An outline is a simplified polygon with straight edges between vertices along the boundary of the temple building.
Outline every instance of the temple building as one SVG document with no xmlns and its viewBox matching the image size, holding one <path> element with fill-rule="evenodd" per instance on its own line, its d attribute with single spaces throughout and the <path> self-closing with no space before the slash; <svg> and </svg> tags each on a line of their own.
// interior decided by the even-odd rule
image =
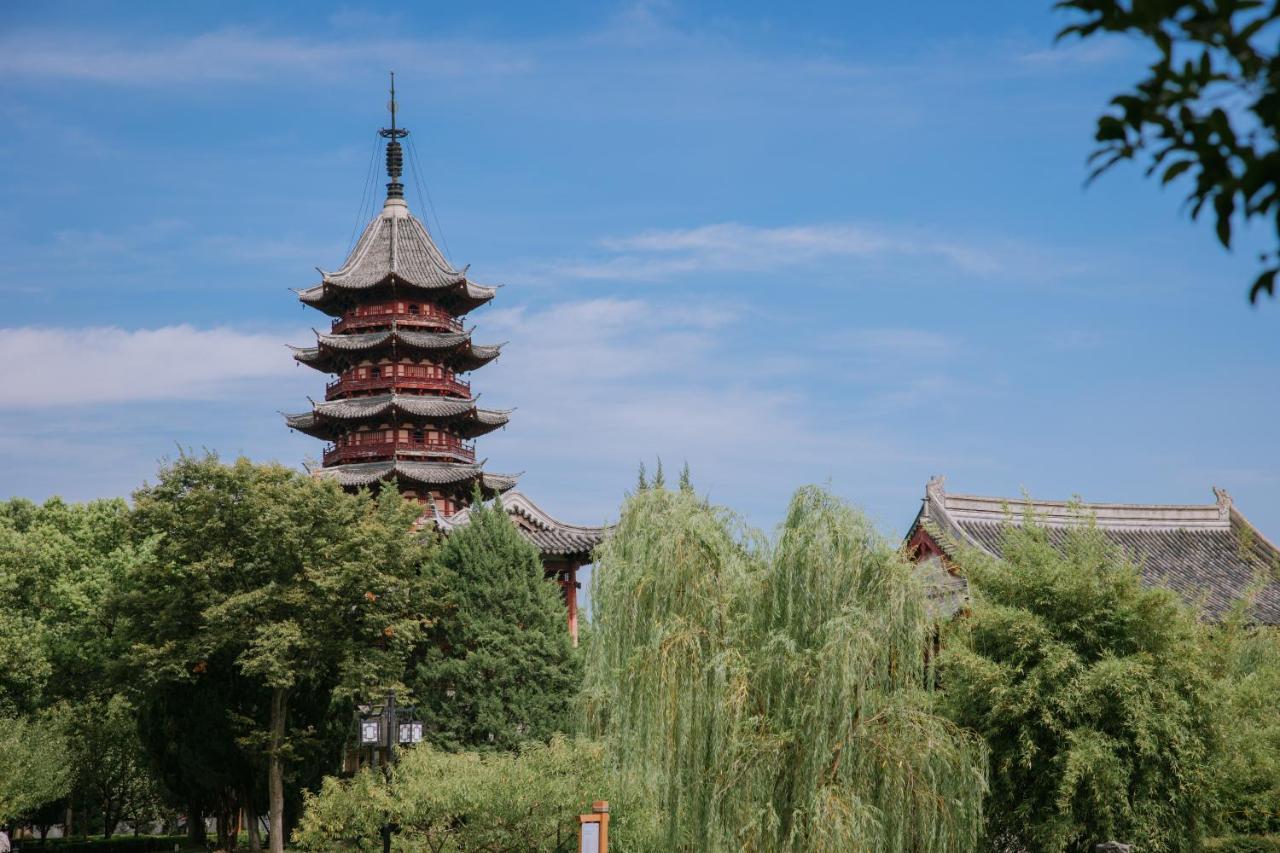
<svg viewBox="0 0 1280 853">
<path fill-rule="evenodd" d="M 466 267 L 457 270 L 445 258 L 422 223 L 411 214 L 404 197 L 402 140 L 409 132 L 397 126 L 393 80 L 390 127 L 379 132 L 386 139 L 387 195 L 382 210 L 366 227 L 344 264 L 334 272 L 321 271 L 321 282 L 297 293 L 302 303 L 332 317 L 329 332 L 317 332 L 315 347 L 292 347 L 296 361 L 334 377 L 325 387 L 324 399 L 305 413 L 284 415 L 289 427 L 328 442 L 313 475 L 335 480 L 350 491 L 394 481 L 402 494 L 424 503 L 423 524 L 436 524 L 446 534 L 468 520 L 467 508 L 475 493 L 492 499 L 514 488 L 517 475 L 488 472 L 476 451 L 476 439 L 507 425 L 512 410 L 481 408 L 467 375 L 499 357 L 501 344 L 476 344 L 462 318 L 494 298 L 497 288 L 472 281 Z M 603 536 L 604 529 L 560 523 L 520 493 L 511 493 L 501 502 L 525 536 L 539 548 L 549 575 L 562 583 L 574 640 L 577 634 L 577 574 Z"/>
<path fill-rule="evenodd" d="M 1256 623 L 1280 625 L 1280 550 L 1244 517 L 1225 490 L 1214 488 L 1215 502 L 1201 505 L 1086 503 L 1001 498 L 946 493 L 942 476 L 928 482 L 922 505 L 906 537 L 906 546 L 913 559 L 924 568 L 927 590 L 935 610 L 949 614 L 965 606 L 965 581 L 951 570 L 958 551 L 970 547 L 1000 558 L 1005 525 L 1022 525 L 1027 508 L 1051 536 L 1080 521 L 1080 513 L 1094 518 L 1099 529 L 1139 565 L 1145 583 L 1165 585 L 1193 604 L 1202 606 L 1208 619 L 1220 618 L 1250 591 L 1258 577 L 1267 579 L 1256 595 L 1250 615 Z"/>
</svg>

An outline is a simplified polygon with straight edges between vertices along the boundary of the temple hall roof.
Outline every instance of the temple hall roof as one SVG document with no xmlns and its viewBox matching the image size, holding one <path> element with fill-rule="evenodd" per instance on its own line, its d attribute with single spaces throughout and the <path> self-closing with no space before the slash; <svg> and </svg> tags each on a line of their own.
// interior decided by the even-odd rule
<svg viewBox="0 0 1280 853">
<path fill-rule="evenodd" d="M 315 403 L 312 412 L 285 415 L 286 422 L 291 428 L 322 438 L 330 438 L 336 431 L 357 423 L 389 416 L 401 421 L 428 420 L 440 421 L 453 420 L 468 421 L 458 433 L 468 438 L 484 434 L 505 425 L 509 420 L 511 411 L 479 409 L 474 399 L 437 396 L 384 394 L 376 396 L 352 398 Z"/>
<path fill-rule="evenodd" d="M 333 272 L 320 271 L 323 279 L 319 285 L 298 292 L 302 302 L 324 309 L 336 292 L 368 290 L 394 278 L 395 286 L 412 290 L 451 292 L 452 297 L 467 304 L 467 310 L 494 298 L 495 288 L 477 284 L 467 279 L 467 269 L 455 270 L 443 256 L 421 222 L 410 214 L 404 199 L 388 198 L 381 213 L 369 223 L 341 268 Z"/>
<path fill-rule="evenodd" d="M 949 558 L 966 545 L 1000 558 L 1005 526 L 1022 524 L 1027 509 L 1055 538 L 1080 519 L 1079 513 L 1095 518 L 1098 528 L 1140 566 L 1144 581 L 1167 586 L 1195 604 L 1202 602 L 1210 619 L 1222 616 L 1249 591 L 1259 571 L 1270 577 L 1255 601 L 1252 616 L 1261 623 L 1280 625 L 1280 550 L 1243 516 L 1225 491 L 1214 488 L 1215 503 L 1196 505 L 1085 503 L 1016 499 L 945 493 L 943 478 L 935 478 L 927 485 L 922 507 L 908 534 L 908 542 L 922 527 Z"/>
<path fill-rule="evenodd" d="M 500 505 L 513 519 L 520 531 L 545 556 L 563 557 L 570 560 L 585 563 L 590 561 L 592 550 L 600 543 L 611 528 L 606 526 L 595 527 L 570 524 L 553 517 L 520 491 L 511 491 L 500 497 Z M 449 517 L 437 516 L 435 522 L 446 535 L 451 531 L 470 522 L 470 506 Z"/>
<path fill-rule="evenodd" d="M 442 486 L 468 484 L 480 478 L 482 489 L 491 494 L 497 494 L 511 489 L 519 478 L 515 475 L 507 475 L 484 472 L 481 463 L 450 463 L 395 460 L 340 465 L 326 468 L 319 468 L 312 471 L 314 476 L 335 480 L 345 487 L 367 486 L 393 478 L 429 486 Z"/>
<path fill-rule="evenodd" d="M 469 332 L 424 332 L 393 328 L 389 330 L 351 334 L 317 334 L 317 347 L 292 347 L 295 360 L 326 372 L 338 372 L 337 368 L 353 359 L 377 357 L 381 353 L 395 351 L 401 354 L 415 354 L 423 356 L 445 356 L 459 371 L 473 370 L 497 358 L 503 345 L 473 345 Z"/>
</svg>

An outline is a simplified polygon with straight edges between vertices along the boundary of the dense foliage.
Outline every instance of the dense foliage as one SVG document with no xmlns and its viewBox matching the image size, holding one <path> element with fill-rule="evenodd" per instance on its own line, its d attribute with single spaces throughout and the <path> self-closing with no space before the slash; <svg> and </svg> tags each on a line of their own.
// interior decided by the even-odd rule
<svg viewBox="0 0 1280 853">
<path fill-rule="evenodd" d="M 956 621 L 943 644 L 942 675 L 948 707 L 955 721 L 982 734 L 991 751 L 991 793 L 986 807 L 990 839 L 1000 849 L 1054 851 L 1092 850 L 1092 844 L 1111 839 L 1135 842 L 1144 852 L 1197 850 L 1214 813 L 1213 767 L 1220 750 L 1221 730 L 1212 676 L 1201 652 L 1203 633 L 1193 614 L 1171 591 L 1141 585 L 1136 567 L 1088 520 L 1055 534 L 1028 518 L 1022 526 L 1007 527 L 1001 562 L 972 550 L 962 556 L 959 567 L 970 583 L 971 611 Z"/>
<path fill-rule="evenodd" d="M 646 849 L 641 837 L 652 832 L 653 816 L 634 804 L 621 801 L 609 777 L 600 745 L 555 737 L 547 744 L 528 742 L 515 752 L 494 751 L 453 753 L 422 746 L 406 753 L 392 771 L 389 784 L 380 773 L 365 771 L 349 780 L 327 779 L 318 795 L 308 795 L 307 809 L 294 840 L 305 850 L 369 849 L 376 843 L 383 820 L 391 820 L 397 828 L 393 849 L 434 852 L 480 850 L 496 853 L 532 853 L 576 848 L 577 814 L 588 813 L 594 800 L 609 800 L 614 813 L 610 828 L 611 849 L 622 851 Z"/>
<path fill-rule="evenodd" d="M 571 705 L 581 683 L 581 665 L 571 646 L 558 586 L 546 579 L 539 552 L 517 530 L 504 510 L 478 502 L 472 507 L 470 523 L 451 534 L 439 552 L 431 575 L 439 608 L 411 680 L 430 740 L 446 749 L 512 749 L 526 740 L 545 741 L 568 728 Z"/>
<path fill-rule="evenodd" d="M 1218 238 L 1224 247 L 1232 246 L 1232 218 L 1268 220 L 1280 240 L 1280 81 L 1280 51 L 1276 48 L 1280 17 L 1280 4 L 1249 0 L 1060 0 L 1056 7 L 1083 14 L 1083 18 L 1064 29 L 1061 36 L 1095 37 L 1100 33 L 1123 33 L 1146 41 L 1157 53 L 1144 78 L 1111 101 L 1114 109 L 1097 119 L 1096 176 L 1120 161 L 1148 158 L 1147 175 L 1159 172 L 1165 185 L 1185 173 L 1195 178 L 1186 200 L 1193 219 L 1208 205 L 1213 210 Z M 1261 256 L 1263 268 L 1251 287 L 1250 298 L 1255 301 L 1263 292 L 1274 295 L 1276 275 L 1280 270 L 1280 250 L 1272 249 Z"/>
<path fill-rule="evenodd" d="M 131 642 L 130 661 L 148 688 L 145 695 L 165 704 L 148 708 L 179 738 L 201 740 L 184 718 L 203 701 L 215 701 L 215 729 L 225 740 L 215 746 L 241 770 L 266 767 L 272 851 L 284 849 L 285 772 L 295 772 L 320 755 L 335 755 L 351 718 L 352 698 L 364 688 L 394 683 L 402 676 L 405 656 L 419 638 L 425 597 L 420 572 L 425 553 L 411 526 L 419 510 L 388 489 L 377 499 L 345 494 L 336 484 L 281 467 L 185 456 L 160 471 L 158 482 L 136 492 L 132 524 L 136 535 L 151 545 L 155 557 L 129 576 L 122 605 Z M 253 813 L 252 777 L 227 779 Z M 205 772 L 197 766 L 186 777 Z"/>
<path fill-rule="evenodd" d="M 586 686 L 590 729 L 603 740 L 625 796 L 653 803 L 662 815 L 659 850 L 974 850 L 982 824 L 985 761 L 982 743 L 933 712 L 926 656 L 931 632 L 912 569 L 865 519 L 817 488 L 798 492 L 773 545 L 742 529 L 727 511 L 710 506 L 687 489 L 642 488 L 626 502 L 614 535 L 597 551 L 592 592 L 594 620 Z"/>
<path fill-rule="evenodd" d="M 129 531 L 129 509 L 123 500 L 103 500 L 73 506 L 55 498 L 40 506 L 18 498 L 0 505 L 0 593 L 6 601 L 5 616 L 0 622 L 0 715 L 14 718 L 3 727 L 6 739 L 21 731 L 19 742 L 1 747 L 0 763 L 26 768 L 12 773 L 0 772 L 0 786 L 24 790 L 23 807 L 14 813 L 12 804 L 0 810 L 9 818 L 21 816 L 40 826 L 62 821 L 70 809 L 75 828 L 111 831 L 117 818 L 148 815 L 156 801 L 153 779 L 139 750 L 126 696 L 134 673 L 119 663 L 126 648 L 116 596 L 128 575 L 150 559 L 146 543 L 134 542 Z"/>
<path fill-rule="evenodd" d="M 1244 834 L 1280 833 L 1280 629 L 1254 626 L 1243 617 L 1247 609 L 1242 606 L 1228 621 L 1211 632 L 1205 653 L 1219 684 L 1218 702 L 1223 724 L 1224 745 L 1213 775 L 1218 788 L 1219 829 Z"/>
</svg>

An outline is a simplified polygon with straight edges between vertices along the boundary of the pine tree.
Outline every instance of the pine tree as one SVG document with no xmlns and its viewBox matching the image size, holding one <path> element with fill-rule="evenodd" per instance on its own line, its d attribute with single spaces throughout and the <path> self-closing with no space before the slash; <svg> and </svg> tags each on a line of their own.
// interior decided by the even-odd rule
<svg viewBox="0 0 1280 853">
<path fill-rule="evenodd" d="M 440 552 L 434 571 L 443 608 L 436 616 L 435 629 L 411 680 L 430 740 L 445 749 L 511 749 L 528 740 L 548 741 L 553 734 L 567 729 L 570 704 L 580 685 L 580 664 L 566 629 L 564 608 L 556 585 L 546 579 L 537 549 L 524 539 L 501 508 L 476 503 L 469 524 L 453 532 Z"/>
</svg>

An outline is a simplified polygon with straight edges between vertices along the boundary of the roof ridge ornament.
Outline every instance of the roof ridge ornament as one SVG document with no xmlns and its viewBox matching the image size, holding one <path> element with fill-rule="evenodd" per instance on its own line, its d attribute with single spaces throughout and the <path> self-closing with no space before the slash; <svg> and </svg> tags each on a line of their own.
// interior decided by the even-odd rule
<svg viewBox="0 0 1280 853">
<path fill-rule="evenodd" d="M 409 135 L 409 131 L 396 126 L 397 104 L 395 98 L 394 71 L 390 71 L 390 99 L 388 106 L 391 116 L 391 124 L 389 128 L 382 128 L 378 134 L 388 140 L 386 150 L 386 163 L 387 173 L 391 180 L 386 186 L 388 199 L 404 199 L 404 185 L 399 181 L 403 171 L 403 151 L 399 140 Z"/>
<path fill-rule="evenodd" d="M 1230 517 L 1230 513 L 1233 506 L 1233 499 L 1227 490 L 1213 485 L 1212 490 L 1215 496 L 1219 511 L 1220 518 L 1226 519 Z"/>
</svg>

